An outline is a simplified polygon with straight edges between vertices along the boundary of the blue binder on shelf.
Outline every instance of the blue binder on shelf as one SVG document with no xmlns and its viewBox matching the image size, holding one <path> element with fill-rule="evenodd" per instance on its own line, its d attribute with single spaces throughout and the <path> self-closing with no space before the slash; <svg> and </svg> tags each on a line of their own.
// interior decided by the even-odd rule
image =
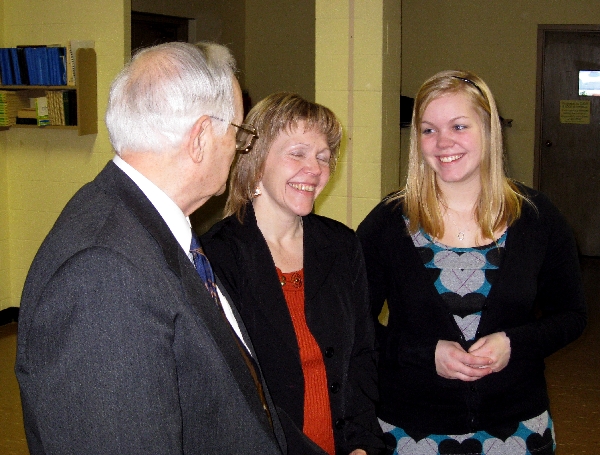
<svg viewBox="0 0 600 455">
<path fill-rule="evenodd" d="M 2 79 L 2 85 L 13 85 L 14 83 L 12 66 L 11 63 L 10 52 L 8 48 L 0 48 L 0 75 Z"/>
</svg>

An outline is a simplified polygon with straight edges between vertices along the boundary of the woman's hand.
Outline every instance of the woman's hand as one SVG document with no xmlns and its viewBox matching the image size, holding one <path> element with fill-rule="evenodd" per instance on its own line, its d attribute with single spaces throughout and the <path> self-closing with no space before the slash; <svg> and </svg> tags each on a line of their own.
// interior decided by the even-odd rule
<svg viewBox="0 0 600 455">
<path fill-rule="evenodd" d="M 493 363 L 493 359 L 489 357 L 485 357 L 482 353 L 478 355 L 466 352 L 459 343 L 444 340 L 440 340 L 437 344 L 435 352 L 435 358 L 436 370 L 439 375 L 447 379 L 458 379 L 464 381 L 475 381 L 493 372 L 489 366 Z"/>
<path fill-rule="evenodd" d="M 491 359 L 491 363 L 487 366 L 494 372 L 498 372 L 506 367 L 510 359 L 511 351 L 510 340 L 504 332 L 499 332 L 483 337 L 475 342 L 469 349 L 469 353 L 482 358 Z"/>
</svg>

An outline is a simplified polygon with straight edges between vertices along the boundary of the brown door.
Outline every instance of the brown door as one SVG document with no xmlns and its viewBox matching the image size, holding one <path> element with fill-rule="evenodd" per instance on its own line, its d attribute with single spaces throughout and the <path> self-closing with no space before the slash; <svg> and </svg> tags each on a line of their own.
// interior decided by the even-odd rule
<svg viewBox="0 0 600 455">
<path fill-rule="evenodd" d="M 599 77 L 594 71 L 600 71 L 600 26 L 562 26 L 540 25 L 538 31 L 538 79 L 536 117 L 535 185 L 549 197 L 564 215 L 575 233 L 580 253 L 589 256 L 600 256 L 600 96 L 594 96 L 580 94 L 580 82 L 589 83 L 588 76 Z M 592 73 L 579 73 L 585 70 Z"/>
</svg>

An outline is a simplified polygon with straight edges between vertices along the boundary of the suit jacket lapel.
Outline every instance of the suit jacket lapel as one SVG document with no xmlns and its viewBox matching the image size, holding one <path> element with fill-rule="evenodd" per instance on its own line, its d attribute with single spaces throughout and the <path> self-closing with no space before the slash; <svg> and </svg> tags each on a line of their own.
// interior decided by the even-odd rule
<svg viewBox="0 0 600 455">
<path fill-rule="evenodd" d="M 252 205 L 248 204 L 243 225 L 236 223 L 235 228 L 236 234 L 244 244 L 245 254 L 245 266 L 248 271 L 248 283 L 247 290 L 251 295 L 250 301 L 257 305 L 271 323 L 274 329 L 278 334 L 278 338 L 288 345 L 297 355 L 299 360 L 299 350 L 292 321 L 287 306 L 272 256 L 265 240 L 257 225 Z"/>
<path fill-rule="evenodd" d="M 322 231 L 320 225 L 314 221 L 310 215 L 303 218 L 304 226 L 304 265 L 305 287 L 305 301 L 307 306 L 310 302 L 318 297 L 319 291 L 326 281 L 335 263 L 338 250 L 330 241 L 326 234 Z"/>
<path fill-rule="evenodd" d="M 237 382 L 240 389 L 250 403 L 250 407 L 259 416 L 259 420 L 266 421 L 255 385 L 250 375 L 238 348 L 234 333 L 202 281 L 188 256 L 183 250 L 158 212 L 137 185 L 111 161 L 99 175 L 97 181 L 106 191 L 115 194 L 128 208 L 144 227 L 162 249 L 166 262 L 172 270 L 181 280 L 183 289 L 192 310 L 196 315 L 200 324 L 207 328 L 214 340 Z M 243 333 L 248 338 L 244 328 Z"/>
</svg>

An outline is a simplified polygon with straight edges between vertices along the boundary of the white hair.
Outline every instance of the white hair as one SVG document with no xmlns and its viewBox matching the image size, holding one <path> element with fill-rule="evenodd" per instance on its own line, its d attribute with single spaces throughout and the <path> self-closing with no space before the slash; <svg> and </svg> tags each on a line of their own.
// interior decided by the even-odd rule
<svg viewBox="0 0 600 455">
<path fill-rule="evenodd" d="M 111 86 L 105 119 L 112 146 L 119 156 L 124 150 L 160 152 L 166 148 L 177 148 L 198 118 L 206 114 L 218 120 L 215 125 L 215 133 L 223 135 L 235 114 L 233 80 L 235 69 L 235 61 L 229 50 L 224 46 L 212 43 L 202 42 L 195 44 L 172 42 L 143 49 L 136 54 L 115 79 Z"/>
</svg>

